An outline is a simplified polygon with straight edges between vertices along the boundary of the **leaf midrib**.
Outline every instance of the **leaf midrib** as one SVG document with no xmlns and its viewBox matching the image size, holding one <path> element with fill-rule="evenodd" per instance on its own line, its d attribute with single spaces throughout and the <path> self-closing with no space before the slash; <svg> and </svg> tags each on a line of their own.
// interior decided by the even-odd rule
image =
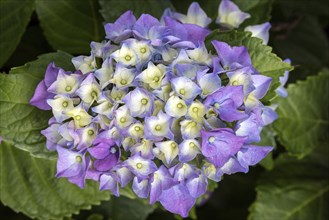
<svg viewBox="0 0 329 220">
<path fill-rule="evenodd" d="M 326 183 L 326 187 L 325 187 L 317 193 L 306 200 L 300 205 L 295 208 L 290 212 L 288 212 L 287 216 L 283 219 L 285 220 L 289 220 L 290 217 L 299 211 L 304 207 L 311 203 L 312 202 L 326 193 L 329 189 L 329 185 L 327 184 Z"/>
</svg>

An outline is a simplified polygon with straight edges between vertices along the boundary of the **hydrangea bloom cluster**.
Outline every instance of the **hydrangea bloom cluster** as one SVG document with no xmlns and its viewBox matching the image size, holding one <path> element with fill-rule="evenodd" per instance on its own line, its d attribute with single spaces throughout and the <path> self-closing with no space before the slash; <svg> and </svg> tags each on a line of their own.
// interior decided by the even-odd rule
<svg viewBox="0 0 329 220">
<path fill-rule="evenodd" d="M 47 68 L 44 79 L 38 85 L 31 104 L 45 110 L 52 110 L 53 116 L 49 121 L 49 127 L 41 132 L 47 139 L 47 149 L 58 152 L 57 171 L 56 177 L 64 177 L 83 189 L 86 178 L 100 182 L 100 190 L 109 190 L 116 196 L 120 196 L 119 188 L 129 185 L 139 198 L 149 198 L 150 205 L 158 201 L 169 211 L 186 217 L 198 198 L 206 193 L 209 180 L 218 182 L 224 174 L 232 174 L 238 172 L 248 172 L 249 166 L 255 165 L 271 151 L 272 147 L 264 147 L 253 145 L 260 141 L 260 133 L 263 127 L 273 122 L 276 118 L 275 112 L 260 101 L 268 91 L 272 79 L 259 73 L 253 66 L 246 47 L 232 47 L 224 42 L 212 41 L 217 54 L 213 55 L 204 46 L 205 37 L 211 32 L 206 28 L 211 21 L 197 3 L 193 3 L 188 10 L 188 15 L 184 15 L 167 10 L 160 21 L 148 14 L 141 15 L 137 20 L 130 10 L 113 22 L 105 25 L 106 40 L 100 43 L 91 42 L 91 56 L 79 56 L 72 59 L 76 72 L 68 72 L 52 63 Z M 232 21 L 231 11 L 222 18 L 216 19 L 220 22 Z"/>
</svg>

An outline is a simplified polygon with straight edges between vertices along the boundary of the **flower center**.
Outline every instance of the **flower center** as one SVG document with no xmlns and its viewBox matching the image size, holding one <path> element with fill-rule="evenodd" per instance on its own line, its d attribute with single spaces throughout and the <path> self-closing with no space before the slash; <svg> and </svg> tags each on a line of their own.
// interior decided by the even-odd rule
<svg viewBox="0 0 329 220">
<path fill-rule="evenodd" d="M 141 169 L 143 167 L 142 163 L 137 163 L 136 165 L 137 169 Z"/>
<path fill-rule="evenodd" d="M 215 108 L 218 109 L 220 108 L 220 104 L 216 102 L 214 105 Z"/>
<path fill-rule="evenodd" d="M 197 111 L 198 113 L 198 108 L 197 107 L 193 107 L 192 110 L 192 111 L 196 113 Z"/>
<path fill-rule="evenodd" d="M 145 98 L 144 97 L 141 101 L 142 105 L 146 105 L 148 102 L 149 101 Z"/>
<path fill-rule="evenodd" d="M 175 143 L 171 143 L 171 147 L 174 148 L 176 148 L 176 144 Z"/>
<path fill-rule="evenodd" d="M 119 82 L 123 85 L 126 85 L 127 83 L 128 82 L 124 79 L 123 79 Z"/>
<path fill-rule="evenodd" d="M 126 122 L 126 118 L 122 117 L 121 116 L 120 121 L 121 123 L 125 123 Z"/>
<path fill-rule="evenodd" d="M 180 89 L 179 92 L 181 95 L 185 95 L 185 89 Z"/>
<path fill-rule="evenodd" d="M 237 86 L 238 84 L 238 80 L 237 82 L 236 80 L 232 82 L 233 87 L 234 86 Z"/>
<path fill-rule="evenodd" d="M 67 107 L 68 106 L 68 102 L 66 101 L 65 100 L 62 104 L 63 107 Z"/>
<path fill-rule="evenodd" d="M 142 48 L 140 48 L 140 52 L 143 54 L 146 53 L 146 48 L 144 47 Z"/>
<path fill-rule="evenodd" d="M 94 135 L 95 132 L 92 130 L 88 130 L 88 135 Z"/>
<path fill-rule="evenodd" d="M 154 82 L 159 82 L 160 78 L 157 76 L 156 75 L 153 79 Z"/>
<path fill-rule="evenodd" d="M 156 125 L 155 128 L 156 131 L 160 131 L 161 129 L 161 125 Z"/>
<path fill-rule="evenodd" d="M 116 148 L 112 147 L 110 150 L 111 153 L 114 154 L 117 152 Z"/>
<path fill-rule="evenodd" d="M 215 137 L 211 136 L 211 138 L 210 136 L 208 140 L 211 144 L 212 143 L 215 141 Z"/>
<path fill-rule="evenodd" d="M 133 129 L 138 132 L 139 131 L 142 129 L 138 126 L 137 126 Z"/>
<path fill-rule="evenodd" d="M 183 109 L 183 104 L 179 103 L 177 104 L 177 108 L 181 109 L 182 107 Z"/>
<path fill-rule="evenodd" d="M 66 92 L 70 92 L 72 89 L 72 87 L 70 86 L 66 86 L 65 90 Z"/>
<path fill-rule="evenodd" d="M 82 161 L 82 157 L 81 156 L 77 156 L 76 155 L 75 160 L 77 163 L 81 163 Z"/>
<path fill-rule="evenodd" d="M 125 58 L 126 61 L 129 61 L 133 58 L 129 55 L 126 55 Z"/>
<path fill-rule="evenodd" d="M 96 91 L 92 91 L 91 94 L 92 98 L 97 98 L 97 92 Z"/>
<path fill-rule="evenodd" d="M 75 116 L 75 118 L 77 121 L 81 120 L 81 116 L 80 115 L 76 115 L 78 116 Z"/>
<path fill-rule="evenodd" d="M 193 142 L 190 142 L 189 145 L 192 149 L 193 148 L 196 146 Z"/>
</svg>

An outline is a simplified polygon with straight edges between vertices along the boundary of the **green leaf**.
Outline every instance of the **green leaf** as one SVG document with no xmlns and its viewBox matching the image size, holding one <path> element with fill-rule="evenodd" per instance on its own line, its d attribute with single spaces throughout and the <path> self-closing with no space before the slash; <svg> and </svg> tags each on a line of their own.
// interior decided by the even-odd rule
<svg viewBox="0 0 329 220">
<path fill-rule="evenodd" d="M 114 0 L 99 0 L 100 6 L 101 4 L 101 9 L 100 11 L 102 15 L 106 22 L 114 22 L 120 15 L 129 10 L 132 10 L 134 14 L 137 18 L 142 14 L 145 13 L 150 14 L 158 18 L 160 18 L 163 13 L 164 9 L 169 8 L 173 8 L 172 4 L 167 0 L 138 0 L 140 1 L 132 0 L 122 0 L 118 1 Z"/>
<path fill-rule="evenodd" d="M 0 0 L 0 15 L 1 13 L 0 22 L 0 67 L 5 63 L 14 51 L 17 46 L 18 45 L 27 25 L 30 19 L 31 15 L 34 10 L 34 0 L 23 0 L 17 1 L 9 0 Z"/>
<path fill-rule="evenodd" d="M 14 52 L 7 62 L 5 63 L 5 67 L 9 68 L 12 67 L 24 65 L 26 63 L 35 59 L 40 55 L 46 53 L 52 52 L 52 48 L 51 47 L 48 43 L 46 39 L 43 35 L 42 30 L 40 26 L 31 26 L 26 28 L 26 30 L 19 44 Z"/>
<path fill-rule="evenodd" d="M 91 41 L 99 41 L 103 40 L 105 34 L 102 25 L 102 20 L 99 12 L 97 0 L 87 0 L 83 1 L 77 0 L 69 0 L 71 1 L 63 0 L 36 0 L 36 10 L 42 27 L 46 37 L 51 45 L 56 50 L 61 50 L 76 54 L 90 54 L 90 48 L 89 46 Z"/>
<path fill-rule="evenodd" d="M 327 36 L 323 29 L 316 18 L 309 16 L 303 16 L 301 19 L 288 23 L 277 24 L 275 30 L 286 27 L 290 27 L 283 31 L 277 33 L 273 33 L 272 43 L 275 50 L 281 57 L 286 57 L 291 59 L 293 64 L 297 66 L 296 71 L 290 76 L 290 81 L 294 81 L 304 79 L 309 75 L 315 75 L 321 70 L 323 66 L 328 66 L 329 62 L 329 45 Z"/>
<path fill-rule="evenodd" d="M 263 101 L 269 101 L 276 97 L 275 89 L 279 87 L 280 85 L 279 77 L 283 76 L 283 75 L 286 70 L 290 70 L 293 68 L 287 63 L 282 61 L 276 54 L 272 53 L 272 47 L 262 44 L 262 40 L 251 36 L 249 32 L 236 31 L 222 32 L 218 30 L 214 30 L 206 39 L 206 44 L 208 48 L 213 48 L 211 45 L 211 41 L 216 40 L 227 42 L 230 46 L 242 46 L 242 45 L 247 47 L 252 61 L 253 66 L 263 75 L 268 76 L 272 78 L 272 83 L 268 93 L 263 99 Z"/>
<path fill-rule="evenodd" d="M 90 215 L 91 213 L 96 214 L 100 216 L 104 219 L 119 220 L 142 220 L 146 219 L 148 215 L 154 211 L 156 205 L 149 205 L 146 200 L 138 199 L 131 199 L 124 196 L 123 197 L 120 193 L 120 197 L 111 197 L 111 200 L 102 202 L 99 206 L 95 206 L 90 210 L 86 211 L 82 211 L 79 215 L 73 217 L 73 219 L 78 220 L 84 220 L 86 216 Z"/>
<path fill-rule="evenodd" d="M 254 220 L 265 219 L 274 220 L 278 219 L 283 220 L 303 220 L 316 219 L 320 220 L 329 218 L 329 213 L 327 206 L 329 199 L 329 192 L 328 171 L 329 165 L 327 157 L 329 148 L 323 147 L 321 151 L 317 152 L 309 157 L 302 160 L 297 160 L 286 155 L 281 156 L 276 162 L 275 168 L 273 171 L 265 173 L 262 177 L 256 189 L 257 193 L 256 201 L 250 208 L 249 220 Z M 328 146 L 328 144 L 323 146 Z"/>
<path fill-rule="evenodd" d="M 329 86 L 329 70 L 325 70 L 317 76 L 311 76 L 305 81 L 298 81 L 297 84 L 290 84 L 287 90 L 288 92 L 288 97 L 284 99 L 280 99 L 278 103 L 279 107 L 277 110 L 279 118 L 273 125 L 278 133 L 280 142 L 285 146 L 289 153 L 301 158 L 312 152 L 314 148 L 320 144 L 324 139 L 328 138 L 329 120 L 329 111 L 328 113 L 329 106 L 328 102 Z"/>
<path fill-rule="evenodd" d="M 55 155 L 47 150 L 45 144 L 45 139 L 40 132 L 48 126 L 47 122 L 51 115 L 51 111 L 43 111 L 29 105 L 29 102 L 34 93 L 37 84 L 43 79 L 46 68 L 50 62 L 55 62 L 56 66 L 60 66 L 66 70 L 73 70 L 74 68 L 70 61 L 72 56 L 63 52 L 56 53 L 52 53 L 40 56 L 38 60 L 26 64 L 26 65 L 12 69 L 9 74 L 0 74 L 0 136 L 7 141 L 19 148 L 30 152 L 35 156 L 48 158 Z"/>
<path fill-rule="evenodd" d="M 61 219 L 65 216 L 70 216 L 79 212 L 80 209 L 90 209 L 92 205 L 100 204 L 100 201 L 109 199 L 109 192 L 99 192 L 98 185 L 94 182 L 87 182 L 85 189 L 82 189 L 64 179 L 58 179 L 54 177 L 55 173 L 55 161 L 32 157 L 26 152 L 20 150 L 4 142 L 0 146 L 0 159 L 1 163 L 0 172 L 0 199 L 2 203 L 11 208 L 17 212 L 21 212 L 27 215 L 31 218 L 46 219 Z"/>
<path fill-rule="evenodd" d="M 142 220 L 146 219 L 149 214 L 153 212 L 155 207 L 148 204 L 146 201 L 138 199 L 130 199 L 126 197 L 122 196 L 122 197 L 115 198 L 109 201 L 109 209 L 110 217 L 114 220 Z"/>
</svg>

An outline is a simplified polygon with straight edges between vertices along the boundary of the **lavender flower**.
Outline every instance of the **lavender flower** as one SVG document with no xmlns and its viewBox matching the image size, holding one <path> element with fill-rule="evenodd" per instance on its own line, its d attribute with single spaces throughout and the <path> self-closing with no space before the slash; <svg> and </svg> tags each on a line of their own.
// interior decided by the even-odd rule
<svg viewBox="0 0 329 220">
<path fill-rule="evenodd" d="M 266 105 L 261 101 L 269 89 L 272 79 L 262 75 L 253 67 L 250 56 L 246 47 L 232 47 L 225 42 L 213 41 L 217 54 L 211 54 L 205 46 L 204 39 L 210 32 L 206 27 L 211 21 L 197 3 L 192 3 L 186 15 L 167 10 L 160 21 L 148 14 L 143 14 L 137 20 L 130 10 L 113 22 L 105 25 L 106 40 L 100 43 L 91 42 L 91 56 L 79 56 L 72 59 L 76 72 L 67 72 L 51 63 L 47 68 L 44 80 L 40 82 L 30 103 L 43 110 L 52 110 L 53 117 L 49 122 L 49 127 L 41 132 L 47 139 L 47 149 L 58 152 L 57 171 L 56 177 L 63 177 L 83 188 L 87 178 L 100 182 L 100 190 L 109 190 L 116 196 L 120 196 L 119 191 L 120 187 L 131 187 L 139 198 L 149 198 L 150 205 L 158 201 L 169 211 L 186 217 L 198 198 L 207 193 L 208 179 L 219 182 L 224 174 L 232 174 L 238 172 L 248 172 L 250 166 L 255 165 L 271 151 L 273 147 L 262 147 L 253 145 L 260 141 L 261 130 L 276 119 L 274 108 Z M 223 0 L 219 8 L 220 14 L 216 21 L 222 25 L 230 28 L 239 26 L 249 15 L 240 11 L 238 7 L 228 0 Z M 96 65 L 96 58 L 102 60 L 102 65 Z M 276 91 L 284 95 L 283 87 Z M 286 78 L 281 78 L 282 85 L 286 82 Z"/>
</svg>

